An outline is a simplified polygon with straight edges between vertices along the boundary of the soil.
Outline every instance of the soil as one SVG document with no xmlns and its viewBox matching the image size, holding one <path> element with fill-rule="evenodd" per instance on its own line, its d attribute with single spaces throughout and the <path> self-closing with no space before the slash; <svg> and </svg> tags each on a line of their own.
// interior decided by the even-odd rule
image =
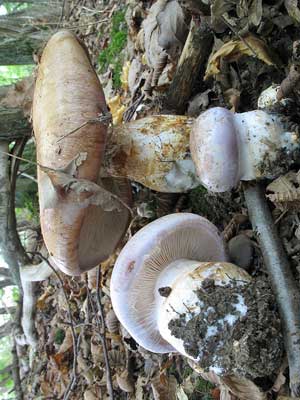
<svg viewBox="0 0 300 400">
<path fill-rule="evenodd" d="M 213 371 L 220 375 L 229 375 L 233 373 L 239 376 L 251 379 L 269 376 L 278 370 L 282 362 L 283 354 L 283 341 L 279 316 L 274 296 L 266 278 L 260 278 L 246 285 L 236 282 L 226 286 L 215 286 L 214 280 L 207 280 L 202 284 L 202 289 L 197 291 L 197 295 L 201 304 L 201 314 L 195 315 L 186 322 L 186 314 L 182 315 L 177 319 L 170 322 L 169 326 L 174 336 L 183 340 L 186 352 L 194 358 L 198 359 L 198 365 L 206 371 Z"/>
</svg>

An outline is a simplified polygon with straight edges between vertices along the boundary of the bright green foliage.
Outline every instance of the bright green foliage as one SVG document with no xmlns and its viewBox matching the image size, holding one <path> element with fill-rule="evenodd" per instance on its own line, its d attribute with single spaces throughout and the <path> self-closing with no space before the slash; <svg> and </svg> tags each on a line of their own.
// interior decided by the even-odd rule
<svg viewBox="0 0 300 400">
<path fill-rule="evenodd" d="M 18 302 L 20 298 L 19 290 L 15 285 L 12 289 L 12 297 L 13 301 L 17 303 Z"/>
<path fill-rule="evenodd" d="M 113 14 L 112 18 L 111 39 L 108 46 L 100 53 L 99 57 L 100 71 L 104 72 L 106 68 L 111 64 L 113 68 L 113 84 L 115 88 L 119 88 L 121 85 L 121 79 L 120 79 L 122 70 L 123 60 L 122 50 L 123 50 L 126 44 L 127 40 L 127 28 L 125 20 L 125 11 L 118 11 Z"/>
<path fill-rule="evenodd" d="M 0 86 L 4 85 L 8 85 L 14 83 L 19 80 L 27 76 L 31 75 L 32 71 L 33 71 L 34 65 L 11 65 L 7 66 L 0 66 Z"/>
<path fill-rule="evenodd" d="M 30 3 L 25 3 L 5 2 L 6 1 L 2 2 L 2 5 L 5 12 L 2 13 L 3 15 L 17 11 L 24 9 L 28 7 Z"/>
</svg>

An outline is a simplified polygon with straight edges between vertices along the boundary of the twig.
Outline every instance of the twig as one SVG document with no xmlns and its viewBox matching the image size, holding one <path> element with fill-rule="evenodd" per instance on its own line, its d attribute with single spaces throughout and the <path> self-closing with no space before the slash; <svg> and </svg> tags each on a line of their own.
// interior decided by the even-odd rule
<svg viewBox="0 0 300 400">
<path fill-rule="evenodd" d="M 286 350 L 288 358 L 290 374 L 290 386 L 293 396 L 300 397 L 300 297 L 300 293 L 290 268 L 289 262 L 280 240 L 277 234 L 276 228 L 265 198 L 264 192 L 260 186 L 257 184 L 253 186 L 244 186 L 245 197 L 249 212 L 249 216 L 253 227 L 255 229 L 262 252 L 264 258 L 264 262 L 269 274 L 272 286 L 275 293 L 279 308 L 282 324 Z"/>
<path fill-rule="evenodd" d="M 130 122 L 136 110 L 141 103 L 145 97 L 145 95 L 143 92 L 138 98 L 138 99 L 133 102 L 127 109 L 124 113 L 123 118 L 124 122 Z"/>
<path fill-rule="evenodd" d="M 70 327 L 72 335 L 73 347 L 73 368 L 72 377 L 66 390 L 64 394 L 63 400 L 68 400 L 75 386 L 77 379 L 77 366 L 78 348 L 79 339 L 76 334 L 74 326 L 74 321 L 72 315 L 70 304 L 65 290 L 63 281 L 60 275 L 56 269 L 52 266 L 48 259 L 38 252 L 31 252 L 31 254 L 34 254 L 40 257 L 44 261 L 46 262 L 56 276 L 60 283 L 62 289 L 68 309 L 69 318 L 70 322 Z"/>
<path fill-rule="evenodd" d="M 36 183 L 38 182 L 36 178 L 26 173 L 22 172 L 20 172 L 19 174 L 18 172 L 18 177 L 21 176 L 25 177 L 26 178 L 31 180 Z"/>
<path fill-rule="evenodd" d="M 16 400 L 23 400 L 23 393 L 21 383 L 20 374 L 20 370 L 19 361 L 17 353 L 16 342 L 14 338 L 13 340 L 13 344 L 11 352 L 12 356 L 12 373 L 14 384 L 14 389 L 15 395 Z"/>
<path fill-rule="evenodd" d="M 87 287 L 88 299 L 91 305 L 94 314 L 95 314 L 97 326 L 98 326 L 100 339 L 102 345 L 106 368 L 107 383 L 107 387 L 109 395 L 110 400 L 114 400 L 114 395 L 113 391 L 111 371 L 109 361 L 106 339 L 105 318 L 104 320 L 103 309 L 101 303 L 101 297 L 102 293 L 100 280 L 101 276 L 101 272 L 100 267 L 97 267 L 97 271 L 96 286 L 97 284 L 96 292 L 96 296 L 98 312 L 96 312 L 93 302 L 90 295 L 90 291 L 88 285 L 86 284 Z M 98 311 L 100 315 L 99 319 Z"/>
<path fill-rule="evenodd" d="M 234 27 L 223 17 L 225 16 L 221 16 L 221 19 L 229 28 L 249 49 L 253 54 L 254 57 L 257 58 L 258 58 L 258 54 L 256 52 L 252 47 L 246 40 L 246 39 L 241 36 L 238 31 L 234 29 Z"/>
<path fill-rule="evenodd" d="M 63 0 L 62 5 L 61 14 L 59 19 L 59 23 L 58 21 L 56 29 L 57 31 L 60 27 L 60 26 L 62 23 L 64 15 L 65 4 L 65 0 Z"/>
<path fill-rule="evenodd" d="M 101 124 L 110 123 L 112 119 L 112 117 L 111 113 L 108 112 L 103 115 L 102 115 L 97 118 L 88 120 L 78 127 L 62 136 L 60 139 L 58 139 L 56 143 L 58 143 L 65 138 L 75 133 L 76 132 L 89 124 L 95 124 L 99 123 Z"/>
</svg>

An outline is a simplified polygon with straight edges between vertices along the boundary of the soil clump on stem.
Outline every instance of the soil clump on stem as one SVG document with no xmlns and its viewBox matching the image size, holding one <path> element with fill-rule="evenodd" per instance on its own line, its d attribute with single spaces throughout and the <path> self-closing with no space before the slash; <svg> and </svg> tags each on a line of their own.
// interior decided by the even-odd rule
<svg viewBox="0 0 300 400">
<path fill-rule="evenodd" d="M 280 367 L 283 357 L 283 341 L 278 311 L 274 296 L 266 279 L 261 278 L 248 284 L 234 281 L 230 284 L 225 286 L 217 286 L 212 279 L 205 280 L 201 289 L 197 291 L 201 313 L 197 315 L 188 312 L 169 322 L 169 327 L 175 337 L 183 340 L 185 351 L 194 358 L 198 359 L 198 365 L 206 371 L 213 371 L 219 375 L 233 374 L 251 379 L 270 376 Z"/>
</svg>

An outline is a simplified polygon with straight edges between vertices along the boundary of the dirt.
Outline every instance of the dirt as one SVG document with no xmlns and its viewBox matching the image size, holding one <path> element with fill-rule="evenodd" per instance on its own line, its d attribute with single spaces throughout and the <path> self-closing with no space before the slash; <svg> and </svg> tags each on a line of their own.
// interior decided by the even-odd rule
<svg viewBox="0 0 300 400">
<path fill-rule="evenodd" d="M 186 352 L 194 358 L 198 358 L 198 365 L 206 371 L 212 370 L 219 375 L 233 374 L 251 379 L 270 376 L 280 367 L 283 357 L 283 342 L 279 317 L 275 299 L 266 278 L 260 278 L 246 285 L 236 282 L 226 286 L 216 286 L 212 280 L 206 280 L 197 294 L 199 300 L 203 305 L 201 314 L 189 316 L 189 320 L 186 324 L 186 314 L 182 315 L 177 319 L 170 322 L 169 326 L 174 336 L 183 340 Z"/>
</svg>

